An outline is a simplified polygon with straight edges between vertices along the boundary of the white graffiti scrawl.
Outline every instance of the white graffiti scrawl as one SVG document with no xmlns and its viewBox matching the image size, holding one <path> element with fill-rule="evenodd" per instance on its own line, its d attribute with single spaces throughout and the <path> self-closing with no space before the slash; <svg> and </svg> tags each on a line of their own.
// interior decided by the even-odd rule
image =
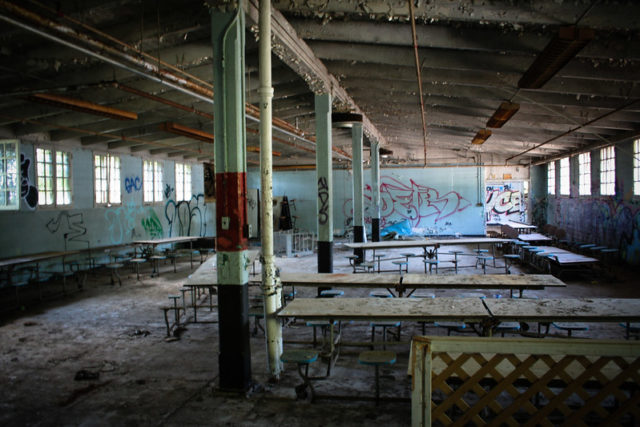
<svg viewBox="0 0 640 427">
<path fill-rule="evenodd" d="M 381 208 L 381 227 L 406 219 L 411 222 L 411 227 L 430 227 L 439 226 L 451 216 L 468 208 L 471 204 L 468 200 L 464 199 L 458 192 L 452 191 L 442 194 L 435 188 L 419 184 L 411 179 L 406 184 L 392 177 L 382 176 L 380 186 Z M 366 209 L 371 206 L 372 194 L 372 189 L 368 184 L 365 189 Z M 345 204 L 344 214 L 348 217 L 352 215 L 352 202 L 350 198 Z"/>
</svg>

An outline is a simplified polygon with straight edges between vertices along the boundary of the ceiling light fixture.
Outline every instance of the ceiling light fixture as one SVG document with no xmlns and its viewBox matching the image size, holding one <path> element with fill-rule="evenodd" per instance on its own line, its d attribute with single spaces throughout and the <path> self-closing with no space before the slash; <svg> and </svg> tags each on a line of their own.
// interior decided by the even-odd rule
<svg viewBox="0 0 640 427">
<path fill-rule="evenodd" d="M 506 101 L 502 102 L 498 108 L 489 119 L 486 126 L 492 128 L 500 128 L 519 110 L 520 106 L 518 103 L 513 103 Z"/>
<path fill-rule="evenodd" d="M 37 93 L 27 97 L 28 100 L 35 102 L 43 103 L 80 112 L 97 115 L 119 120 L 136 120 L 138 117 L 136 113 L 105 106 L 82 100 L 53 94 L 41 93 Z"/>
<path fill-rule="evenodd" d="M 381 158 L 389 158 L 393 153 L 393 151 L 385 148 L 384 147 L 380 147 L 379 150 L 379 154 Z"/>
<path fill-rule="evenodd" d="M 355 123 L 359 123 L 362 124 L 363 120 L 363 115 L 356 113 L 332 113 L 331 118 L 332 122 L 332 126 L 336 128 L 352 128 Z"/>
<path fill-rule="evenodd" d="M 214 143 L 214 136 L 213 134 L 196 129 L 191 128 L 172 122 L 165 122 L 160 125 L 160 129 L 167 132 L 179 135 L 198 140 L 210 143 Z"/>
<path fill-rule="evenodd" d="M 560 27 L 557 34 L 548 44 L 518 82 L 518 87 L 525 89 L 539 89 L 571 60 L 585 45 L 595 37 L 595 31 L 589 28 L 578 28 L 575 26 Z"/>
<path fill-rule="evenodd" d="M 477 132 L 477 133 L 472 140 L 472 144 L 480 145 L 484 143 L 491 135 L 493 133 L 489 130 L 487 129 L 482 129 Z"/>
</svg>

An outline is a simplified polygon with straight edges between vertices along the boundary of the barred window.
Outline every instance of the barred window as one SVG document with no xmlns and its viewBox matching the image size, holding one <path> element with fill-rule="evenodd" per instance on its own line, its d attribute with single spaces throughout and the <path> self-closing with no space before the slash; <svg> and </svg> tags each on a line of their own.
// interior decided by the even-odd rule
<svg viewBox="0 0 640 427">
<path fill-rule="evenodd" d="M 615 152 L 613 146 L 609 146 L 601 149 L 600 168 L 600 195 L 615 195 Z"/>
<path fill-rule="evenodd" d="M 38 203 L 41 206 L 63 206 L 70 205 L 72 200 L 70 155 L 68 152 L 60 151 L 48 148 L 36 148 L 36 167 L 37 185 L 39 194 Z"/>
<path fill-rule="evenodd" d="M 175 169 L 176 191 L 176 201 L 189 200 L 191 199 L 191 165 L 186 164 L 176 163 Z"/>
<path fill-rule="evenodd" d="M 144 197 L 144 202 L 150 203 L 157 202 L 162 202 L 163 198 L 163 164 L 158 161 L 153 161 L 145 160 L 143 164 L 143 175 Z"/>
<path fill-rule="evenodd" d="M 570 195 L 570 161 L 569 157 L 565 157 L 560 160 L 560 195 Z"/>
<path fill-rule="evenodd" d="M 633 151 L 634 154 L 633 159 L 633 168 L 634 174 L 633 183 L 634 195 L 640 195 L 640 139 L 636 139 L 634 142 Z"/>
<path fill-rule="evenodd" d="M 19 209 L 19 187 L 20 183 L 19 174 L 19 142 L 16 140 L 0 140 L 0 210 L 15 210 Z"/>
<path fill-rule="evenodd" d="M 579 154 L 579 195 L 591 195 L 591 157 L 589 152 Z"/>
<path fill-rule="evenodd" d="M 121 204 L 121 177 L 120 158 L 109 154 L 101 155 L 96 154 L 94 156 L 95 186 L 95 203 L 98 205 L 106 205 Z"/>
</svg>

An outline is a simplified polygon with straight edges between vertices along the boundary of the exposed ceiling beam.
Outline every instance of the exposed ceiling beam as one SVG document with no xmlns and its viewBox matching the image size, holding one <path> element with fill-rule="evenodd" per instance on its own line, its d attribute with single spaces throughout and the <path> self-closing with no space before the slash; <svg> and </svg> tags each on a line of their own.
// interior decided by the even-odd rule
<svg viewBox="0 0 640 427">
<path fill-rule="evenodd" d="M 575 2 L 550 1 L 531 3 L 515 3 L 510 0 L 496 0 L 489 2 L 462 2 L 439 1 L 419 2 L 416 6 L 417 21 L 430 22 L 473 23 L 482 22 L 484 26 L 503 27 L 518 29 L 529 27 L 555 26 L 574 23 L 581 13 L 591 2 L 582 2 L 577 5 L 582 8 L 576 8 Z M 365 4 L 358 0 L 323 0 L 321 9 L 305 1 L 273 0 L 273 6 L 288 13 L 326 21 L 364 18 L 376 21 L 406 21 L 409 14 L 407 2 L 390 2 L 386 0 L 368 0 Z M 616 3 L 602 2 L 594 7 L 591 13 L 582 20 L 581 24 L 595 29 L 610 30 L 625 28 L 633 31 L 640 29 L 640 22 L 636 19 L 640 14 L 640 5 L 632 1 L 626 1 L 623 6 Z"/>
<path fill-rule="evenodd" d="M 430 68 L 439 69 L 467 71 L 481 70 L 498 73 L 523 73 L 535 59 L 535 55 L 505 55 L 500 53 L 484 52 L 464 52 L 448 49 L 419 49 L 421 62 Z M 319 42 L 308 42 L 312 50 L 322 60 L 338 60 L 379 65 L 389 65 L 410 67 L 413 62 L 413 53 L 411 47 L 404 47 L 377 45 L 366 45 L 347 43 Z M 591 79 L 597 79 L 604 76 L 612 80 L 621 80 L 634 81 L 640 70 L 640 62 L 629 61 L 621 65 L 603 63 L 582 59 L 574 59 L 558 73 L 558 77 L 567 77 Z"/>
<path fill-rule="evenodd" d="M 363 131 L 369 139 L 377 142 L 382 145 L 387 145 L 384 137 L 370 121 L 336 79 L 328 72 L 326 68 L 304 41 L 298 37 L 294 29 L 279 11 L 272 7 L 271 14 L 272 23 L 273 51 L 279 58 L 305 79 L 314 93 L 329 93 L 337 104 L 341 104 L 349 110 L 363 115 Z M 245 4 L 247 11 L 247 23 L 251 25 L 257 25 L 259 20 L 259 9 L 258 0 L 248 0 Z"/>
<path fill-rule="evenodd" d="M 528 31 L 509 28 L 452 26 L 442 22 L 435 22 L 434 24 L 424 23 L 416 28 L 419 48 L 453 49 L 467 51 L 492 52 L 502 52 L 506 54 L 536 54 L 544 48 L 551 38 L 537 30 Z M 398 46 L 407 46 L 408 25 L 404 22 L 345 21 L 339 20 L 325 22 L 294 18 L 288 20 L 296 30 L 299 36 L 305 40 L 310 40 Z M 600 40 L 593 41 L 579 53 L 578 57 L 609 59 L 613 54 L 633 60 L 640 60 L 640 45 L 630 46 L 624 34 L 603 35 Z"/>
</svg>

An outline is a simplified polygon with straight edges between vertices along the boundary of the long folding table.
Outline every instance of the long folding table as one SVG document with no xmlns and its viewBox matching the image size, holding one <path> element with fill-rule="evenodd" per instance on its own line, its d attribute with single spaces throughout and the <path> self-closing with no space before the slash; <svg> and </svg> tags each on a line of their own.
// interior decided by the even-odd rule
<svg viewBox="0 0 640 427">
<path fill-rule="evenodd" d="M 467 275 L 441 275 L 407 274 L 402 276 L 398 274 L 386 274 L 366 273 L 358 274 L 326 273 L 293 273 L 282 272 L 281 279 L 283 286 L 318 287 L 324 287 L 329 286 L 341 288 L 386 288 L 391 293 L 396 292 L 397 296 L 410 296 L 413 290 L 420 288 L 433 289 L 500 289 L 509 290 L 512 296 L 514 290 L 519 291 L 521 297 L 524 290 L 539 290 L 548 287 L 566 287 L 565 283 L 551 275 L 508 275 L 504 274 L 490 275 L 479 274 Z"/>
</svg>

